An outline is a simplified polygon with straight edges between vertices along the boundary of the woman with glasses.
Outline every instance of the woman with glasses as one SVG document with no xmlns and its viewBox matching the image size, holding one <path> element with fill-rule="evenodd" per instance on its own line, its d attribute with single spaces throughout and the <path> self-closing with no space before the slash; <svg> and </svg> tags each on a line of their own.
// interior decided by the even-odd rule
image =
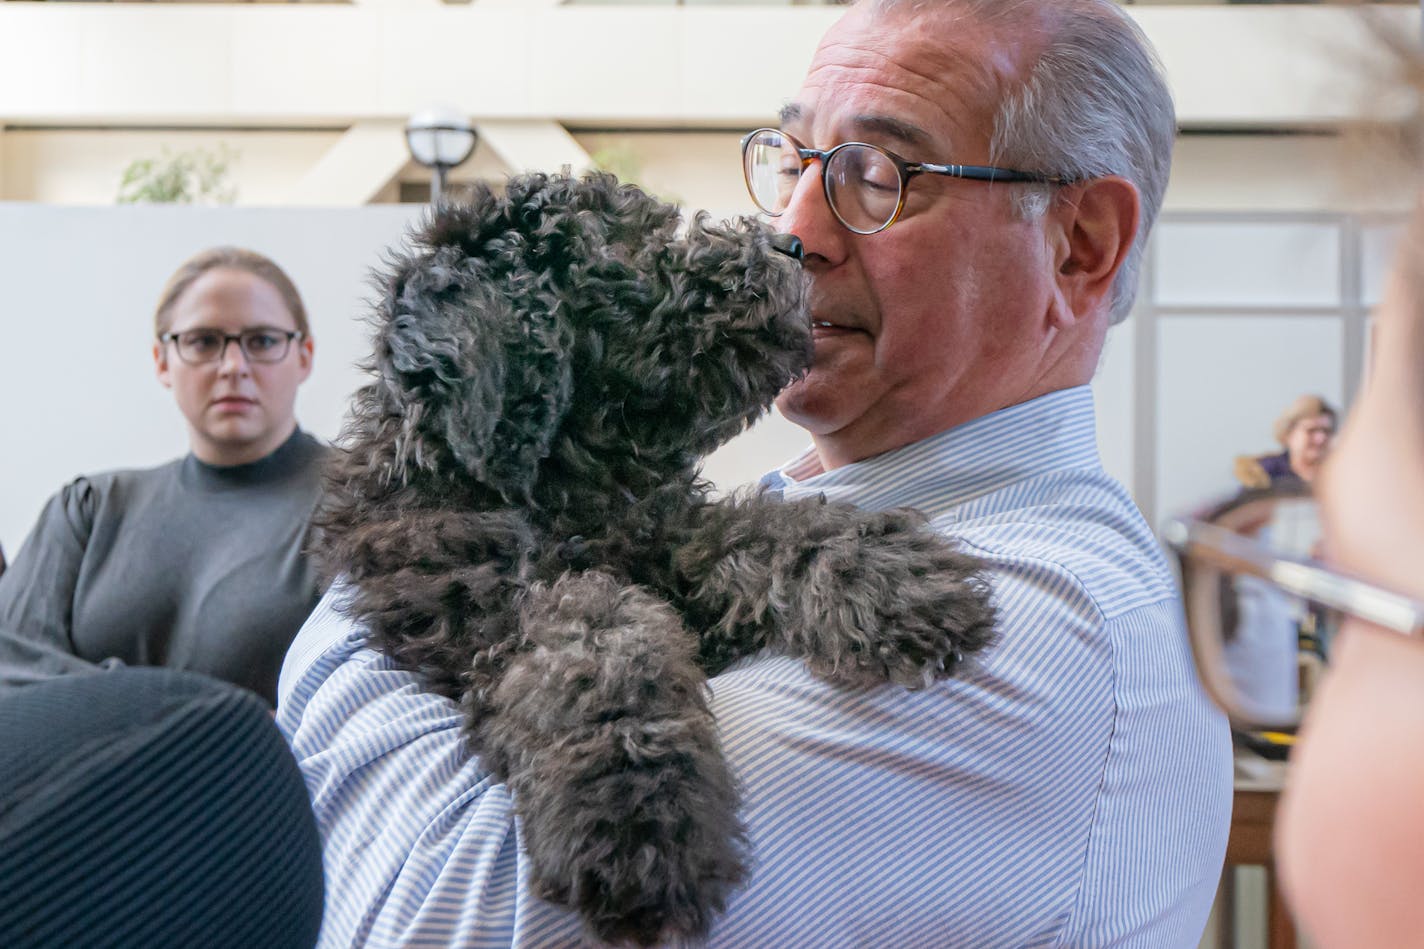
<svg viewBox="0 0 1424 949">
<path fill-rule="evenodd" d="M 273 261 L 252 251 L 220 246 L 188 259 L 169 280 L 156 307 L 153 354 L 159 382 L 171 390 L 188 429 L 190 454 L 154 469 L 109 472 L 77 478 L 51 499 L 11 567 L 0 578 L 0 674 L 13 681 L 74 670 L 76 662 L 166 666 L 197 671 L 247 687 L 274 704 L 277 676 L 286 648 L 318 598 L 315 574 L 303 551 L 328 449 L 298 427 L 293 410 L 298 388 L 311 372 L 314 345 L 303 304 L 293 282 Z"/>
<path fill-rule="evenodd" d="M 1320 395 L 1309 394 L 1300 396 L 1289 405 L 1275 423 L 1273 433 L 1282 451 L 1259 456 L 1240 456 L 1235 460 L 1234 473 L 1245 489 L 1252 490 L 1287 484 L 1312 484 L 1330 450 L 1337 421 L 1337 411 Z"/>
</svg>

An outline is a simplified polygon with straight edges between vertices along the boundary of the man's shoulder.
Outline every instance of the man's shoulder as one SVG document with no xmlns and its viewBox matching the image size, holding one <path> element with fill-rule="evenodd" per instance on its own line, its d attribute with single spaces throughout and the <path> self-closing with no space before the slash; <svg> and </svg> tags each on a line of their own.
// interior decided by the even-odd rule
<svg viewBox="0 0 1424 949">
<path fill-rule="evenodd" d="M 278 690 L 279 726 L 285 718 L 295 723 L 308 700 L 328 683 L 335 673 L 349 662 L 361 660 L 359 654 L 366 650 L 366 628 L 346 613 L 351 588 L 339 578 L 326 591 L 290 644 L 280 673 Z"/>
<path fill-rule="evenodd" d="M 1071 592 L 1087 598 L 1106 619 L 1146 605 L 1176 599 L 1176 586 L 1158 541 L 1123 486 L 1100 469 L 1071 469 L 1042 475 L 992 491 L 933 520 L 936 528 L 990 562 L 992 570 L 1008 579 L 1062 584 L 1065 598 Z"/>
<path fill-rule="evenodd" d="M 409 735 L 391 723 L 402 720 L 418 732 L 434 719 L 457 731 L 461 715 L 457 704 L 423 687 L 419 676 L 369 644 L 366 624 L 347 613 L 351 588 L 340 580 L 327 590 L 289 646 L 279 677 L 277 725 L 294 741 L 299 730 L 324 742 L 343 731 L 349 739 L 360 733 L 382 734 L 392 747 L 400 746 Z"/>
</svg>

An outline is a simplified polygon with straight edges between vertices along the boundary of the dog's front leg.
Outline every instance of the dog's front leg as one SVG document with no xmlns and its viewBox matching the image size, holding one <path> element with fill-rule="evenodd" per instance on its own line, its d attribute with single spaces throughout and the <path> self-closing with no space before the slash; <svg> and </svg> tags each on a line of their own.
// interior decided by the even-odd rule
<svg viewBox="0 0 1424 949">
<path fill-rule="evenodd" d="M 705 678 L 695 661 L 695 642 L 667 603 L 599 572 L 566 575 L 553 585 L 531 587 L 520 617 L 527 650 L 514 660 L 494 693 L 491 714 L 474 724 L 476 745 L 513 791 L 537 894 L 578 911 L 593 934 L 605 941 L 645 944 L 704 934 L 734 886 L 744 878 L 744 843 L 733 780 L 724 762 L 705 694 Z"/>
<path fill-rule="evenodd" d="M 805 659 L 816 675 L 846 684 L 872 684 L 889 681 L 916 688 L 948 674 L 962 658 L 980 649 L 991 640 L 993 614 L 980 560 L 955 550 L 949 541 L 925 527 L 924 517 L 906 509 L 874 513 L 817 498 L 788 501 L 766 495 L 752 495 L 708 505 L 699 512 L 697 526 L 677 555 L 688 623 L 701 637 L 700 656 L 711 674 L 733 660 L 764 647 Z"/>
</svg>

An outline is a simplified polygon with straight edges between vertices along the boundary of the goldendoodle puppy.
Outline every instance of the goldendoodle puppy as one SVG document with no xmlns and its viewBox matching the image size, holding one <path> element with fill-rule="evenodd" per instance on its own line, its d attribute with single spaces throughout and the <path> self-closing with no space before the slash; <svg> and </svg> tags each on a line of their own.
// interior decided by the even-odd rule
<svg viewBox="0 0 1424 949">
<path fill-rule="evenodd" d="M 909 512 L 868 513 L 820 501 L 785 502 L 763 493 L 714 502 L 698 475 L 699 460 L 763 413 L 779 390 L 810 365 L 811 336 L 797 241 L 775 236 L 753 220 L 717 227 L 698 217 L 680 233 L 678 210 L 604 174 L 579 179 L 529 175 L 434 214 L 408 254 L 392 262 L 378 311 L 372 382 L 358 393 L 329 489 L 319 550 L 329 571 L 351 587 L 350 610 L 368 627 L 373 642 L 467 712 L 469 745 L 513 791 L 539 895 L 577 909 L 598 939 L 643 943 L 703 933 L 748 869 L 735 784 L 721 755 L 705 677 L 763 648 L 803 658 L 813 673 L 849 687 L 926 685 L 988 642 L 993 617 L 978 562 L 953 550 Z"/>
</svg>

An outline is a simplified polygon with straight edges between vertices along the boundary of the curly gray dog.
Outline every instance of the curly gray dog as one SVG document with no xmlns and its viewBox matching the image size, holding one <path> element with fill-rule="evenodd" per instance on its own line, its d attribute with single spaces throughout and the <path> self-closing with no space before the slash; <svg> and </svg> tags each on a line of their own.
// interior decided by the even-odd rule
<svg viewBox="0 0 1424 949">
<path fill-rule="evenodd" d="M 538 895 L 578 910 L 590 932 L 603 941 L 645 943 L 703 934 L 749 870 L 734 778 L 721 754 L 705 680 L 736 659 L 766 649 L 802 658 L 816 675 L 850 686 L 925 686 L 990 641 L 992 613 L 979 562 L 952 549 L 909 512 L 868 513 L 821 501 L 786 502 L 761 494 L 713 502 L 698 461 L 765 411 L 779 390 L 809 367 L 812 339 L 798 248 L 751 220 L 717 227 L 699 217 L 679 236 L 679 211 L 603 174 L 580 179 L 531 175 L 435 213 L 409 254 L 394 261 L 378 308 L 373 381 L 358 393 L 329 486 L 319 551 L 328 571 L 353 587 L 350 610 L 367 624 L 372 641 L 435 691 L 463 704 L 470 748 L 514 793 Z"/>
</svg>

